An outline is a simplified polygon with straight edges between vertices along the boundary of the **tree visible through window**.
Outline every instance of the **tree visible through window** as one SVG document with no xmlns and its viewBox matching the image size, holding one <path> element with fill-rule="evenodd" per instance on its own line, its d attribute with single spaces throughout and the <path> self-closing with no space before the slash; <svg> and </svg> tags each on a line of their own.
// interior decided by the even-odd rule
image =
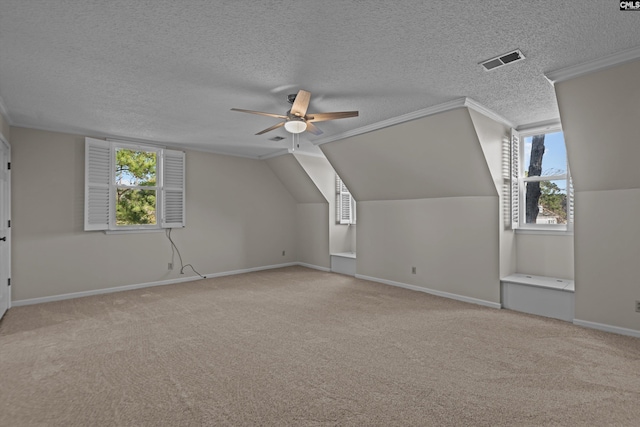
<svg viewBox="0 0 640 427">
<path fill-rule="evenodd" d="M 116 148 L 116 225 L 121 226 L 151 224 L 157 224 L 157 180 L 156 176 L 157 166 L 157 151 L 141 151 L 124 148 Z"/>
<path fill-rule="evenodd" d="M 522 139 L 516 135 L 512 149 L 517 155 L 513 160 L 514 174 L 519 182 L 514 189 L 512 196 L 512 203 L 515 210 L 513 224 L 514 228 L 518 226 L 518 217 L 522 221 L 521 225 L 532 225 L 561 226 L 565 229 L 572 220 L 572 192 L 563 132 L 550 132 L 525 135 Z M 523 198 L 523 203 L 518 202 L 518 198 Z M 524 171 L 521 175 L 518 170 Z M 522 212 L 518 213 L 521 208 Z"/>
<path fill-rule="evenodd" d="M 150 145 L 85 138 L 85 218 L 84 230 L 89 231 L 99 230 L 108 231 L 131 231 L 181 227 L 185 227 L 185 152 Z"/>
</svg>

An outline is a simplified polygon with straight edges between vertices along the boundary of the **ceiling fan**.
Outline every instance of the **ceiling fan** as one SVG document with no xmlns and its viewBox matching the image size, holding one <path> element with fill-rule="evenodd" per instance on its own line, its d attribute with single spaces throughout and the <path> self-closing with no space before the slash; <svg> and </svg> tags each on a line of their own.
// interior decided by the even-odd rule
<svg viewBox="0 0 640 427">
<path fill-rule="evenodd" d="M 315 135 L 319 135 L 323 133 L 320 129 L 313 124 L 315 122 L 326 121 L 344 118 L 357 117 L 358 111 L 333 112 L 327 113 L 313 113 L 307 114 L 311 93 L 304 90 L 299 90 L 297 94 L 292 94 L 288 95 L 288 102 L 292 104 L 292 108 L 283 115 L 243 109 L 232 108 L 231 110 L 241 112 L 254 114 L 283 119 L 285 120 L 275 125 L 256 133 L 256 135 L 260 135 L 283 126 L 289 132 L 295 134 L 304 132 L 305 130 Z"/>
</svg>

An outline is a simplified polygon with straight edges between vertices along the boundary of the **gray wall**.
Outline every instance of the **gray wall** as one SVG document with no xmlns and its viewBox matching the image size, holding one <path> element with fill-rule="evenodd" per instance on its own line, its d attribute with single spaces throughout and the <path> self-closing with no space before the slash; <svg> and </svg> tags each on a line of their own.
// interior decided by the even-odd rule
<svg viewBox="0 0 640 427">
<path fill-rule="evenodd" d="M 11 131 L 12 157 L 13 258 L 12 267 L 13 301 L 157 281 L 181 277 L 177 270 L 167 271 L 167 263 L 171 261 L 171 249 L 164 232 L 117 235 L 83 231 L 84 136 L 12 127 Z M 272 265 L 297 261 L 295 233 L 298 205 L 264 161 L 187 151 L 186 162 L 186 228 L 173 230 L 172 234 L 185 262 L 193 264 L 200 273 L 205 274 Z M 189 269 L 186 275 L 194 275 Z"/>
<path fill-rule="evenodd" d="M 566 141 L 575 190 L 575 275 L 576 287 L 575 316 L 578 320 L 640 330 L 640 315 L 634 311 L 635 300 L 640 300 L 640 264 L 637 259 L 640 252 L 640 233 L 638 225 L 640 214 L 640 169 L 637 164 L 640 157 L 640 140 L 638 135 L 640 88 L 640 61 L 636 61 L 555 84 L 557 98 Z"/>
</svg>

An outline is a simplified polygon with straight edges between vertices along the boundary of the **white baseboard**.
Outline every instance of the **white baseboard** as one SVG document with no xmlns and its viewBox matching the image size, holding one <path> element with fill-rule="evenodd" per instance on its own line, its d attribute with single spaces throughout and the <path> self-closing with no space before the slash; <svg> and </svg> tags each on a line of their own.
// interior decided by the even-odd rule
<svg viewBox="0 0 640 427">
<path fill-rule="evenodd" d="M 170 279 L 159 281 L 113 287 L 94 290 L 77 292 L 57 295 L 12 301 L 11 306 L 13 307 L 29 305 L 63 300 L 103 294 L 138 289 L 142 288 L 166 285 L 181 283 L 203 279 L 199 276 L 190 276 L 190 277 Z M 206 278 L 212 278 L 247 273 L 264 270 L 301 265 L 300 263 L 294 262 L 264 266 L 202 275 Z"/>
<path fill-rule="evenodd" d="M 476 304 L 493 308 L 500 309 L 502 308 L 501 304 L 493 302 L 460 295 L 436 290 L 389 280 L 356 274 L 356 278 L 380 283 L 403 288 L 421 292 L 456 300 L 469 303 Z"/>
<path fill-rule="evenodd" d="M 319 266 L 306 263 L 298 262 L 297 265 L 313 269 L 319 270 L 325 272 L 331 272 L 331 269 L 326 267 Z"/>
<path fill-rule="evenodd" d="M 604 324 L 577 319 L 573 319 L 573 324 L 593 329 L 624 335 L 640 338 L 640 330 L 637 330 L 620 327 Z"/>
</svg>

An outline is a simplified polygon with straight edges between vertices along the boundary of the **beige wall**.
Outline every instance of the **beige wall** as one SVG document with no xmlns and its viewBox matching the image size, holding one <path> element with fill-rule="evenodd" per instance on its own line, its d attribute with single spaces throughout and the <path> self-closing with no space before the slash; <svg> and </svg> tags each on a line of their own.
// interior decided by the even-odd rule
<svg viewBox="0 0 640 427">
<path fill-rule="evenodd" d="M 500 304 L 498 222 L 495 217 L 499 214 L 497 197 L 460 197 L 397 201 L 375 201 L 359 202 L 359 208 L 357 274 L 404 283 Z M 411 274 L 411 266 L 416 266 L 417 274 Z"/>
<path fill-rule="evenodd" d="M 356 229 L 356 225 L 352 225 L 336 224 L 336 198 L 335 171 L 329 162 L 325 157 L 314 156 L 295 154 L 296 158 L 328 202 L 329 206 L 329 229 L 330 253 L 355 252 Z"/>
<path fill-rule="evenodd" d="M 266 163 L 280 180 L 298 203 L 328 203 L 323 194 L 293 154 L 286 154 L 265 160 Z"/>
<path fill-rule="evenodd" d="M 297 261 L 314 266 L 330 269 L 329 238 L 328 228 L 329 220 L 329 211 L 327 203 L 298 203 L 297 208 L 296 233 Z"/>
<path fill-rule="evenodd" d="M 558 83 L 555 86 L 575 190 L 575 316 L 577 320 L 598 323 L 640 331 L 640 315 L 634 311 L 634 302 L 640 299 L 640 264 L 637 257 L 640 252 L 640 229 L 637 221 L 640 216 L 640 169 L 638 165 L 640 146 L 638 135 L 640 87 L 640 60 Z"/>
<path fill-rule="evenodd" d="M 297 261 L 312 265 L 326 268 L 330 267 L 329 244 L 330 235 L 329 230 L 330 226 L 328 218 L 330 212 L 329 203 L 315 182 L 299 161 L 297 156 L 290 154 L 280 156 L 268 159 L 264 162 L 270 167 L 297 202 L 295 227 L 296 235 Z"/>
<path fill-rule="evenodd" d="M 507 215 L 511 215 L 510 199 L 505 201 L 503 186 L 504 182 L 503 175 L 503 141 L 510 139 L 511 128 L 487 117 L 474 110 L 469 109 L 469 113 L 474 125 L 475 130 L 495 187 L 501 213 L 496 219 L 499 225 L 500 259 L 500 277 L 505 277 L 516 272 L 516 261 L 518 253 L 516 249 L 516 236 L 509 223 L 505 223 L 505 206 L 508 210 Z"/>
<path fill-rule="evenodd" d="M 358 201 L 357 274 L 431 289 L 495 303 L 500 303 L 500 255 L 499 240 L 500 208 L 497 190 L 469 111 L 461 108 L 320 146 Z M 485 143 L 489 152 L 496 153 L 497 137 L 504 131 L 483 122 L 486 132 Z M 417 267 L 417 274 L 411 274 L 411 266 Z"/>
<path fill-rule="evenodd" d="M 358 202 L 373 200 L 398 200 L 474 196 L 496 196 L 497 193 L 472 121 L 467 108 L 460 108 L 341 140 L 321 145 L 322 150 Z"/>
<path fill-rule="evenodd" d="M 140 234 L 106 235 L 101 232 L 83 232 L 84 137 L 80 136 L 12 127 L 11 132 L 13 172 L 12 176 L 13 238 L 12 276 L 13 301 L 184 277 L 179 275 L 177 270 L 167 271 L 167 263 L 171 261 L 171 249 L 164 232 Z M 234 157 L 187 151 L 186 194 L 186 228 L 173 230 L 172 236 L 182 255 L 185 264 L 191 263 L 202 275 L 297 261 L 295 249 L 296 203 L 265 162 Z M 186 276 L 194 274 L 187 269 Z"/>
<path fill-rule="evenodd" d="M 516 270 L 519 273 L 569 279 L 574 279 L 574 242 L 573 235 L 560 234 L 556 235 L 538 234 L 528 234 L 518 233 L 516 240 L 517 265 Z"/>
<path fill-rule="evenodd" d="M 635 312 L 635 301 L 640 300 L 640 230 L 638 222 L 640 215 L 640 189 L 625 190 L 592 191 L 579 193 L 579 205 L 580 211 L 576 211 L 575 240 L 576 273 L 575 318 L 598 323 L 632 329 L 640 332 L 640 313 Z"/>
</svg>

